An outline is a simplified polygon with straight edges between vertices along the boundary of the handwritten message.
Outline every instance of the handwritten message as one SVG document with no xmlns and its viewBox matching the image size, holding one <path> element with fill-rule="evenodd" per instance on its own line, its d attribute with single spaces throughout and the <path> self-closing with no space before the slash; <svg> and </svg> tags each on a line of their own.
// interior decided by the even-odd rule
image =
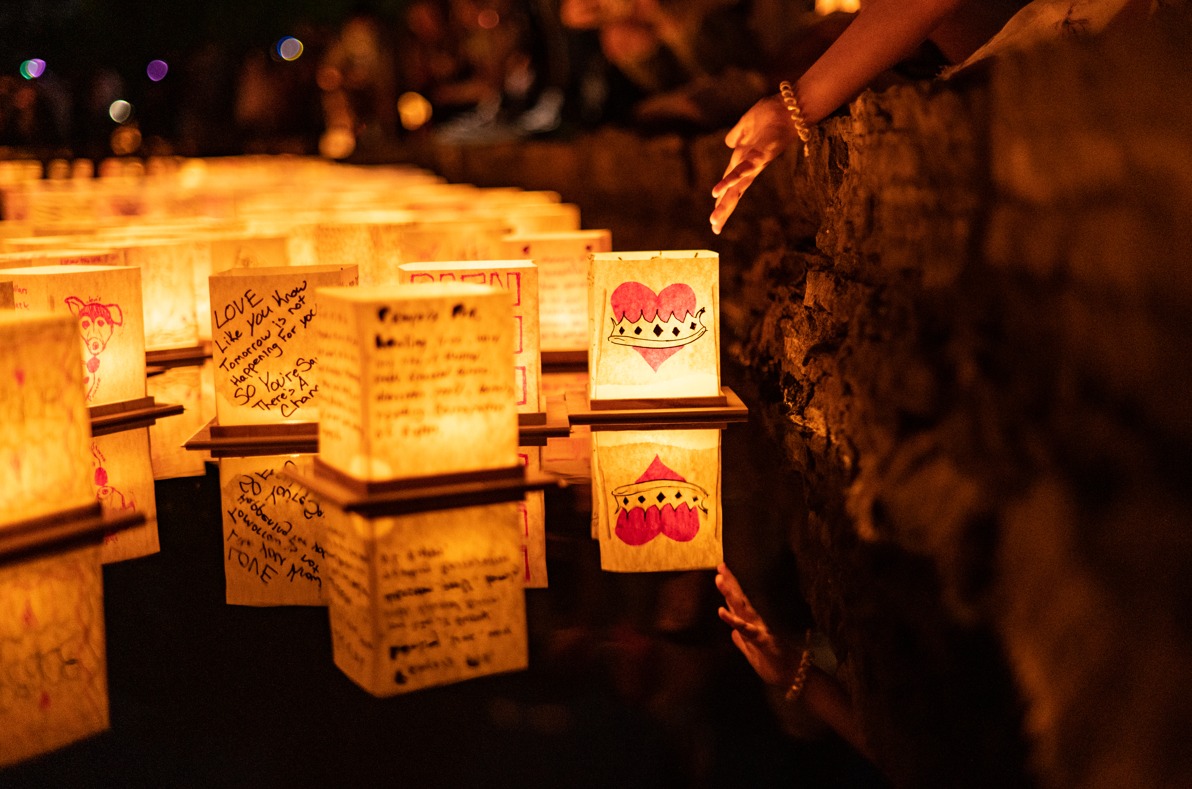
<svg viewBox="0 0 1192 789">
<path fill-rule="evenodd" d="M 210 280 L 216 387 L 217 417 L 221 425 L 275 423 L 285 421 L 318 421 L 319 361 L 310 344 L 319 310 L 314 291 L 319 287 L 356 284 L 356 267 L 320 266 L 252 269 L 236 269 L 213 275 Z"/>
<path fill-rule="evenodd" d="M 106 729 L 109 725 L 102 582 L 96 547 L 90 547 L 0 568 L 0 732 L 0 768 L 60 747 Z"/>
<path fill-rule="evenodd" d="M 440 282 L 464 282 L 491 286 L 509 291 L 513 308 L 514 380 L 516 404 L 519 412 L 536 413 L 544 408 L 541 398 L 541 360 L 539 348 L 538 268 L 528 261 L 512 261 L 490 262 L 474 263 L 413 263 L 400 266 L 402 282 L 416 285 Z"/>
<path fill-rule="evenodd" d="M 324 509 L 306 489 L 284 477 L 282 472 L 294 459 L 282 456 L 266 457 L 226 458 L 220 460 L 221 507 L 223 512 L 226 600 L 228 604 L 253 606 L 324 605 L 326 592 L 324 578 L 327 561 Z"/>
<path fill-rule="evenodd" d="M 391 289 L 394 298 L 379 301 L 326 298 L 329 313 L 316 338 L 325 388 L 320 425 L 320 458 L 326 462 L 361 479 L 389 479 L 512 466 L 516 462 L 517 428 L 512 366 L 511 309 L 508 294 L 474 286 L 444 284 Z"/>
<path fill-rule="evenodd" d="M 520 547 L 517 505 L 510 503 L 366 521 L 353 516 L 335 515 L 330 521 L 334 557 L 330 601 L 332 640 L 336 664 L 356 682 L 374 695 L 385 696 L 526 667 L 527 651 L 522 551 Z"/>
</svg>

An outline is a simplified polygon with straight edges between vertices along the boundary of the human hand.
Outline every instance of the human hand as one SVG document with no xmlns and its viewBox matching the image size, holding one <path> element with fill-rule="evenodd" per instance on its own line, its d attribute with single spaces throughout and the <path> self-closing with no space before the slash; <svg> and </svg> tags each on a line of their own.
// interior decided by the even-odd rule
<svg viewBox="0 0 1192 789">
<path fill-rule="evenodd" d="M 762 170 L 797 138 L 797 131 L 779 95 L 772 95 L 760 100 L 749 109 L 726 136 L 725 144 L 734 150 L 722 179 L 711 191 L 716 201 L 710 220 L 713 232 L 719 234 L 742 196 Z"/>
<path fill-rule="evenodd" d="M 724 563 L 718 566 L 715 581 L 717 589 L 724 595 L 727 607 L 718 608 L 718 616 L 733 629 L 732 638 L 734 643 L 743 654 L 763 681 L 771 685 L 787 687 L 795 678 L 803 651 L 803 645 L 793 643 L 770 630 L 742 590 L 738 581 Z"/>
</svg>

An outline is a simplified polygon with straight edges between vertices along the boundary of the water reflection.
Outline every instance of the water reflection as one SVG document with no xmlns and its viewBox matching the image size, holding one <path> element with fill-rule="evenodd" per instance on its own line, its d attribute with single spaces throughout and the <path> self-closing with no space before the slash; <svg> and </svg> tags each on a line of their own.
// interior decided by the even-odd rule
<svg viewBox="0 0 1192 789">
<path fill-rule="evenodd" d="M 154 477 L 159 480 L 181 477 L 203 476 L 209 453 L 185 450 L 184 443 L 215 417 L 215 402 L 213 364 L 210 358 L 200 364 L 169 367 L 163 373 L 147 378 L 148 392 L 158 402 L 183 405 L 183 414 L 160 419 L 149 428 L 151 456 Z"/>
<path fill-rule="evenodd" d="M 156 497 L 148 426 L 134 429 L 94 435 L 90 447 L 93 471 L 92 477 L 96 496 L 106 514 L 120 515 L 135 512 L 144 516 L 145 524 L 105 535 L 100 554 L 102 563 L 107 564 L 141 557 L 157 553 L 159 549 Z"/>
</svg>

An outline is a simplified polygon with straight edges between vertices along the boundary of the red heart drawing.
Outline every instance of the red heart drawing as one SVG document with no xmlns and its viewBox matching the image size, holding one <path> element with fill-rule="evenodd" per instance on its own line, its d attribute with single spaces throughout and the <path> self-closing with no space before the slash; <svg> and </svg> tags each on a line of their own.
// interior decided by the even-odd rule
<svg viewBox="0 0 1192 789">
<path fill-rule="evenodd" d="M 644 490 L 633 502 L 626 496 L 617 515 L 614 533 L 623 542 L 632 546 L 644 545 L 661 534 L 677 542 L 688 542 L 695 538 L 700 528 L 699 515 L 699 498 L 684 500 L 671 500 L 658 490 L 651 490 L 647 497 Z M 686 482 L 685 478 L 665 465 L 657 454 L 646 471 L 635 481 L 639 484 L 660 481 Z M 627 492 L 627 488 L 618 488 L 613 495 Z"/>
<path fill-rule="evenodd" d="M 665 321 L 674 316 L 684 319 L 688 315 L 694 315 L 698 306 L 693 288 L 684 283 L 674 283 L 665 287 L 657 294 L 649 287 L 639 282 L 631 281 L 622 283 L 613 292 L 610 299 L 615 321 L 619 322 L 623 319 L 634 322 L 640 319 Z M 662 348 L 647 348 L 632 346 L 656 372 L 663 362 L 679 351 L 682 347 Z"/>
</svg>

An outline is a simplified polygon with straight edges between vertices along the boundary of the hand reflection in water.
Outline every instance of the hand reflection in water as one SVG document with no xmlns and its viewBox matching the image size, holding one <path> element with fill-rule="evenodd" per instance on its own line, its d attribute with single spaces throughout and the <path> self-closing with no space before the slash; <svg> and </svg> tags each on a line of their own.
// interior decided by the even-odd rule
<svg viewBox="0 0 1192 789">
<path fill-rule="evenodd" d="M 733 629 L 732 639 L 762 680 L 769 685 L 787 689 L 794 682 L 803 651 L 802 644 L 770 629 L 752 605 L 733 573 L 723 563 L 718 566 L 714 584 L 724 597 L 726 605 L 718 609 L 718 616 Z M 862 754 L 867 754 L 863 735 L 846 692 L 834 678 L 812 664 L 807 674 L 803 689 L 797 700 L 805 705 L 807 711 L 818 718 Z"/>
</svg>

